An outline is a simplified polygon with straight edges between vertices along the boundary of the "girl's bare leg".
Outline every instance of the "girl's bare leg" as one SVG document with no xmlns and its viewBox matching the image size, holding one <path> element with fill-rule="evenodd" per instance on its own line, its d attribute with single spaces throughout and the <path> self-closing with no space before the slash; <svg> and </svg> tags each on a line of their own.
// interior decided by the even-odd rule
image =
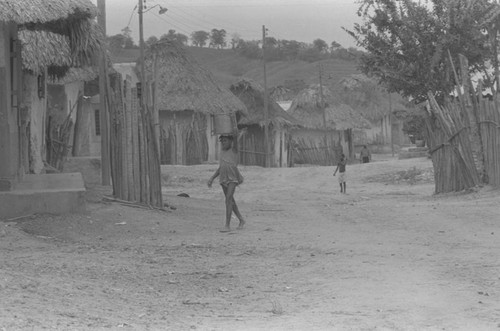
<svg viewBox="0 0 500 331">
<path fill-rule="evenodd" d="M 233 211 L 239 220 L 239 224 L 238 229 L 243 229 L 245 222 L 234 199 L 234 194 L 237 184 L 235 183 L 230 183 L 226 186 L 222 186 L 225 195 L 226 201 L 225 199 L 226 207 L 226 222 L 224 230 L 229 232 L 230 228 L 230 222 L 232 213 Z"/>
<path fill-rule="evenodd" d="M 230 183 L 226 186 L 222 186 L 224 194 L 225 194 L 226 216 L 226 221 L 224 230 L 229 231 L 230 229 L 230 222 L 233 209 L 233 203 L 234 199 L 233 197 L 236 185 L 236 183 Z"/>
<path fill-rule="evenodd" d="M 239 211 L 238 207 L 234 199 L 234 195 L 233 197 L 233 209 L 232 209 L 235 214 L 239 220 L 239 224 L 238 229 L 243 229 L 244 225 L 245 225 L 245 221 L 240 212 Z"/>
</svg>

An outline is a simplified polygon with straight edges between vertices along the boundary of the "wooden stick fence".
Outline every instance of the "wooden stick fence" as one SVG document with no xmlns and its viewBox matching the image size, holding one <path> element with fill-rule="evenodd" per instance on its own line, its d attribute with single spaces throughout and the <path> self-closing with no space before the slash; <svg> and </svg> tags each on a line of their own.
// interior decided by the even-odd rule
<svg viewBox="0 0 500 331">
<path fill-rule="evenodd" d="M 340 160 L 340 155 L 342 152 L 342 147 L 339 142 L 331 137 L 324 136 L 320 142 L 311 139 L 307 140 L 304 138 L 299 138 L 294 140 L 293 156 L 294 162 L 304 164 L 309 164 L 329 166 L 334 165 Z"/>
<path fill-rule="evenodd" d="M 463 109 L 458 105 L 453 103 L 445 107 L 441 107 L 437 102 L 432 94 L 428 93 L 432 116 L 427 119 L 427 128 L 430 153 L 433 161 L 435 177 L 435 189 L 436 193 L 440 193 L 458 191 L 473 187 L 479 184 L 479 177 L 472 154 L 472 150 L 469 136 L 468 127 L 464 125 L 461 114 Z"/>
<path fill-rule="evenodd" d="M 468 72 L 468 62 L 464 56 L 459 55 L 461 76 L 460 81 L 449 53 L 450 61 L 453 71 L 457 88 L 458 99 L 448 103 L 444 106 L 439 106 L 432 94 L 428 94 L 430 106 L 430 116 L 426 119 L 427 125 L 427 134 L 434 168 L 436 193 L 458 191 L 482 184 L 490 184 L 494 186 L 500 186 L 500 116 L 497 91 L 494 91 L 491 99 L 483 98 L 483 86 L 480 80 L 475 93 Z"/>
<path fill-rule="evenodd" d="M 121 74 L 112 74 L 108 86 L 110 117 L 110 136 L 111 174 L 113 185 L 113 195 L 118 199 L 140 203 L 154 208 L 163 208 L 161 189 L 161 178 L 160 163 L 153 128 L 152 117 L 146 106 L 142 109 L 138 107 L 137 96 L 137 90 L 131 86 L 131 82 L 127 79 L 123 84 Z"/>
</svg>

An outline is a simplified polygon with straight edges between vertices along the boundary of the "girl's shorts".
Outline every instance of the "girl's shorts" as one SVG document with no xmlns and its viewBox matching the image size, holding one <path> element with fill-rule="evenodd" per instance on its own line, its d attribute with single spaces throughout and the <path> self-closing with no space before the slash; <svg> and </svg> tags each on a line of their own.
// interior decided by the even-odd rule
<svg viewBox="0 0 500 331">
<path fill-rule="evenodd" d="M 343 173 L 339 173 L 338 180 L 339 184 L 340 183 L 346 182 L 346 176 L 344 171 Z"/>
</svg>

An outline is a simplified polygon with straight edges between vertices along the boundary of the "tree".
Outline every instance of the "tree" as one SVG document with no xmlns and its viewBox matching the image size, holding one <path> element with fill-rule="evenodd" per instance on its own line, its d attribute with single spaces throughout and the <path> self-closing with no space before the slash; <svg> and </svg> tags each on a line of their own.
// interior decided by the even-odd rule
<svg viewBox="0 0 500 331">
<path fill-rule="evenodd" d="M 222 48 L 226 47 L 226 39 L 225 41 L 226 36 L 226 32 L 223 28 L 219 30 L 215 28 L 211 30 L 210 39 L 210 47 L 215 47 L 219 49 Z"/>
<path fill-rule="evenodd" d="M 188 37 L 183 34 L 175 32 L 177 31 L 173 29 L 170 29 L 167 34 L 163 34 L 160 38 L 160 40 L 165 39 L 167 39 L 178 43 L 184 45 L 187 43 L 188 39 Z"/>
<path fill-rule="evenodd" d="M 456 1 L 434 0 L 422 3 L 409 0 L 362 0 L 357 14 L 363 18 L 363 23 L 354 25 L 353 31 L 345 29 L 356 41 L 358 45 L 367 51 L 361 58 L 361 71 L 376 78 L 391 91 L 398 92 L 405 96 L 410 96 L 419 101 L 425 100 L 429 91 L 444 96 L 448 95 L 455 85 L 452 69 L 449 59 L 450 53 L 454 62 L 458 63 L 457 57 L 461 53 L 469 59 L 471 71 L 484 71 L 485 64 L 493 53 L 488 42 L 488 36 L 483 28 L 492 6 L 491 0 Z"/>
<path fill-rule="evenodd" d="M 112 36 L 107 37 L 108 43 L 109 46 L 111 50 L 119 50 L 124 48 L 125 42 L 125 36 L 121 34 L 117 34 Z"/>
<path fill-rule="evenodd" d="M 259 41 L 246 41 L 242 39 L 240 39 L 236 47 L 238 53 L 248 58 L 252 59 L 256 59 L 261 58 L 262 54 L 261 48 L 259 46 Z"/>
<path fill-rule="evenodd" d="M 137 46 L 135 45 L 133 40 L 131 36 L 131 29 L 127 26 L 121 30 L 124 37 L 124 41 L 123 48 L 127 49 L 136 48 Z"/>
<path fill-rule="evenodd" d="M 210 35 L 209 33 L 205 31 L 199 30 L 200 31 L 196 31 L 191 34 L 191 40 L 193 44 L 194 45 L 198 47 L 204 47 L 206 44 L 207 40 L 208 40 Z"/>
<path fill-rule="evenodd" d="M 149 46 L 150 46 L 155 43 L 158 42 L 158 38 L 155 36 L 150 36 L 145 42 L 146 45 Z"/>
<path fill-rule="evenodd" d="M 313 48 L 317 50 L 319 53 L 323 53 L 328 49 L 328 45 L 327 44 L 324 40 L 318 38 L 313 41 Z"/>
<path fill-rule="evenodd" d="M 336 50 L 342 47 L 341 44 L 335 41 L 332 41 L 330 45 L 330 52 L 332 53 Z"/>
<path fill-rule="evenodd" d="M 231 36 L 231 48 L 234 50 L 237 46 L 240 40 L 241 40 L 241 36 L 237 33 L 233 33 Z"/>
<path fill-rule="evenodd" d="M 281 47 L 284 57 L 289 60 L 296 60 L 298 57 L 300 50 L 305 48 L 305 44 L 294 40 L 282 40 L 280 44 L 281 44 Z"/>
</svg>

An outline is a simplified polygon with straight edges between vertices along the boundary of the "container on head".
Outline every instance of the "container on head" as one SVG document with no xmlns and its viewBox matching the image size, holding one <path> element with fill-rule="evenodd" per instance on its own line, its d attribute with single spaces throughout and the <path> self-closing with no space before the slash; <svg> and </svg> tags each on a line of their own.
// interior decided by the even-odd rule
<svg viewBox="0 0 500 331">
<path fill-rule="evenodd" d="M 231 114 L 214 114 L 212 118 L 213 118 L 213 129 L 214 127 L 213 134 L 216 135 L 230 135 L 235 132 L 237 128 L 236 119 L 234 113 L 229 113 Z"/>
</svg>

